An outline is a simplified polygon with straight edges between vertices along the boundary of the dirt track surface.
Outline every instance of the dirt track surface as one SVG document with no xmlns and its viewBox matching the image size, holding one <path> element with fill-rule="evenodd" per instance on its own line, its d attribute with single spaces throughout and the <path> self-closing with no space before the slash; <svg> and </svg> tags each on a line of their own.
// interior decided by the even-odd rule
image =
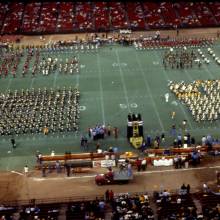
<svg viewBox="0 0 220 220">
<path fill-rule="evenodd" d="M 70 177 L 66 177 L 65 173 L 57 174 L 54 172 L 42 179 L 40 171 L 33 172 L 27 177 L 19 173 L 3 173 L 1 178 L 0 201 L 24 200 L 37 199 L 56 199 L 62 201 L 65 197 L 82 198 L 84 197 L 93 198 L 104 195 L 105 189 L 112 189 L 115 193 L 138 192 L 143 192 L 143 191 L 151 193 L 156 190 L 165 189 L 172 191 L 176 191 L 183 183 L 190 184 L 192 190 L 196 191 L 201 188 L 202 184 L 206 182 L 209 186 L 213 187 L 216 186 L 216 170 L 220 171 L 220 163 L 219 158 L 213 160 L 209 163 L 203 162 L 203 166 L 189 169 L 173 169 L 173 167 L 148 167 L 146 172 L 135 173 L 134 178 L 135 179 L 128 184 L 122 185 L 118 185 L 96 186 L 94 179 L 94 171 L 82 174 L 74 174 Z"/>
</svg>

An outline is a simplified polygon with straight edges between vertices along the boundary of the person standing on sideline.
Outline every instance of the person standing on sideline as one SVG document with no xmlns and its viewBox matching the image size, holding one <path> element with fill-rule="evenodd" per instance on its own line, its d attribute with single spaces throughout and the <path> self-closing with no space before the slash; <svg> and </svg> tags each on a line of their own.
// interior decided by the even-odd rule
<svg viewBox="0 0 220 220">
<path fill-rule="evenodd" d="M 171 133 L 170 131 L 171 135 L 171 136 L 176 137 L 177 133 L 176 135 L 176 127 L 174 123 L 171 128 Z"/>
<path fill-rule="evenodd" d="M 111 127 L 109 123 L 107 126 L 107 135 L 110 136 L 111 136 Z"/>
<path fill-rule="evenodd" d="M 166 93 L 164 97 L 165 97 L 165 101 L 168 102 L 169 102 L 169 93 Z"/>
<path fill-rule="evenodd" d="M 109 198 L 110 202 L 113 202 L 114 196 L 114 192 L 111 190 L 109 193 Z"/>
<path fill-rule="evenodd" d="M 138 172 L 142 171 L 141 170 L 141 160 L 139 158 L 136 160 L 136 164 Z"/>
<path fill-rule="evenodd" d="M 11 138 L 11 140 L 12 148 L 15 149 L 16 147 L 15 139 L 13 138 Z"/>
<path fill-rule="evenodd" d="M 145 141 L 144 140 L 141 146 L 141 150 L 143 153 L 146 148 L 146 146 L 147 146 Z"/>
<path fill-rule="evenodd" d="M 69 164 L 65 164 L 66 171 L 67 177 L 70 177 L 70 172 L 71 168 Z"/>
<path fill-rule="evenodd" d="M 25 165 L 24 170 L 24 171 L 25 176 L 29 176 L 28 175 L 29 170 L 27 165 Z"/>
<path fill-rule="evenodd" d="M 114 127 L 114 136 L 116 140 L 118 137 L 118 128 L 116 127 Z"/>
<path fill-rule="evenodd" d="M 107 189 L 105 193 L 105 199 L 108 203 L 109 199 L 109 190 Z"/>
<path fill-rule="evenodd" d="M 147 163 L 146 159 L 144 157 L 141 162 L 141 167 L 143 171 L 146 171 Z"/>
<path fill-rule="evenodd" d="M 174 119 L 175 119 L 176 113 L 177 112 L 173 111 L 171 113 L 171 118 Z"/>
<path fill-rule="evenodd" d="M 128 169 L 128 175 L 129 177 L 132 176 L 132 167 L 131 163 L 128 163 L 128 167 L 127 165 Z"/>
<path fill-rule="evenodd" d="M 46 177 L 46 167 L 47 166 L 43 165 L 42 170 L 42 177 Z"/>
</svg>

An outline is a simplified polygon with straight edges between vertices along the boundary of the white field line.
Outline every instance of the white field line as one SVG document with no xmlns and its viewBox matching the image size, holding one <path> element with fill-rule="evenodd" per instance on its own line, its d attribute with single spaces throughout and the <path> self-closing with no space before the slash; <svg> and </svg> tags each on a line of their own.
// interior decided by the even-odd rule
<svg viewBox="0 0 220 220">
<path fill-rule="evenodd" d="M 165 131 L 164 126 L 161 119 L 156 105 L 153 98 L 150 87 L 149 86 L 148 82 L 145 76 L 144 69 L 143 71 L 142 65 L 137 56 L 137 52 L 135 50 L 135 57 L 139 67 L 141 71 L 142 76 L 144 80 L 145 85 L 147 90 L 147 92 L 149 95 L 151 99 L 153 106 L 159 122 L 161 128 L 163 132 Z"/>
<path fill-rule="evenodd" d="M 105 115 L 104 102 L 103 88 L 102 79 L 101 69 L 100 64 L 100 60 L 98 52 L 97 55 L 97 63 L 99 76 L 99 80 L 100 94 L 100 99 L 101 105 L 102 115 L 103 125 L 107 124 L 106 123 Z"/>
<path fill-rule="evenodd" d="M 125 97 L 127 104 L 129 112 L 130 114 L 131 112 L 130 105 L 129 104 L 129 100 L 126 87 L 123 75 L 123 72 L 120 65 L 120 59 L 118 54 L 117 49 L 115 51 L 117 59 L 117 61 L 119 64 L 119 70 L 122 83 Z"/>
</svg>

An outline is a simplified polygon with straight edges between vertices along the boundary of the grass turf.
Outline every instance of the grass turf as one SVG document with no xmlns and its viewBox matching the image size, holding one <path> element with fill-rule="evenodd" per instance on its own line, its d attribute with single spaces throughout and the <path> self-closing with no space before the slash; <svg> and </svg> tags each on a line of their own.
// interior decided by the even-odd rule
<svg viewBox="0 0 220 220">
<path fill-rule="evenodd" d="M 75 86 L 78 85 L 81 93 L 80 104 L 82 110 L 80 114 L 80 129 L 78 133 L 63 133 L 49 134 L 47 137 L 42 134 L 34 135 L 24 135 L 16 137 L 17 148 L 13 150 L 10 141 L 10 137 L 1 137 L 0 142 L 0 169 L 7 170 L 20 169 L 26 164 L 32 167 L 35 163 L 35 153 L 37 149 L 44 154 L 49 154 L 54 149 L 56 154 L 67 151 L 76 152 L 81 152 L 80 143 L 80 135 L 87 133 L 86 129 L 97 124 L 110 124 L 119 128 L 119 137 L 117 141 L 113 137 L 107 138 L 101 142 L 102 147 L 117 146 L 120 151 L 130 151 L 135 149 L 127 143 L 126 132 L 127 114 L 130 112 L 141 113 L 144 121 L 144 134 L 154 137 L 165 131 L 166 141 L 165 145 L 170 145 L 173 140 L 169 133 L 172 124 L 176 124 L 177 130 L 181 133 L 181 123 L 185 118 L 188 122 L 187 130 L 199 141 L 202 135 L 209 133 L 217 137 L 220 126 L 220 122 L 208 123 L 196 123 L 193 119 L 188 109 L 183 105 L 171 94 L 169 103 L 165 103 L 164 94 L 170 92 L 167 86 L 169 80 L 190 82 L 197 79 L 219 79 L 219 67 L 210 56 L 211 63 L 208 65 L 203 64 L 200 70 L 196 65 L 193 69 L 179 70 L 164 69 L 162 65 L 162 55 L 165 50 L 153 50 L 137 51 L 132 47 L 113 46 L 113 47 L 106 46 L 102 48 L 98 52 L 76 53 L 79 58 L 81 67 L 79 75 L 62 75 L 57 72 L 47 76 L 39 75 L 32 79 L 30 72 L 25 78 L 21 78 L 21 71 L 26 57 L 22 58 L 22 61 L 19 66 L 19 72 L 15 79 L 10 76 L 5 79 L 0 79 L 0 91 L 4 92 L 8 90 L 45 87 L 51 88 Z M 67 52 L 54 55 L 64 59 L 76 54 L 72 50 Z M 214 51 L 217 56 L 220 56 L 220 49 L 218 45 L 214 45 Z M 95 150 L 95 144 L 92 140 L 89 145 L 89 151 Z M 175 120 L 171 120 L 171 111 L 176 111 L 176 116 Z M 202 51 L 209 57 L 206 47 Z M 177 105 L 173 102 L 176 101 Z"/>
</svg>

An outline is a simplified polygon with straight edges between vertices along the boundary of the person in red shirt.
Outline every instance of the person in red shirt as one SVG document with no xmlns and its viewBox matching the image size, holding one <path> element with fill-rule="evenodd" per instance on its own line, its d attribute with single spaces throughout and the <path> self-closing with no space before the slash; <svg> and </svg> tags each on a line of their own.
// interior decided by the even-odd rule
<svg viewBox="0 0 220 220">
<path fill-rule="evenodd" d="M 136 163 L 137 167 L 139 173 L 141 169 L 141 160 L 139 158 L 136 160 Z"/>
<path fill-rule="evenodd" d="M 110 190 L 109 195 L 109 201 L 113 201 L 114 197 L 114 194 L 112 190 Z"/>
</svg>

